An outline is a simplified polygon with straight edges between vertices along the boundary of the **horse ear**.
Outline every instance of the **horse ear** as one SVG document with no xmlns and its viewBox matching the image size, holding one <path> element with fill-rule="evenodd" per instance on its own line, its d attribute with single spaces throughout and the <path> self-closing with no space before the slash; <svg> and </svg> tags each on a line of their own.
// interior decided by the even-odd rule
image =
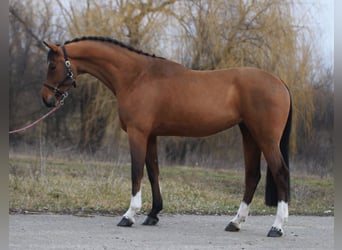
<svg viewBox="0 0 342 250">
<path fill-rule="evenodd" d="M 52 51 L 57 52 L 58 48 L 55 44 L 49 43 L 45 41 L 43 41 L 43 44 L 52 50 Z"/>
</svg>

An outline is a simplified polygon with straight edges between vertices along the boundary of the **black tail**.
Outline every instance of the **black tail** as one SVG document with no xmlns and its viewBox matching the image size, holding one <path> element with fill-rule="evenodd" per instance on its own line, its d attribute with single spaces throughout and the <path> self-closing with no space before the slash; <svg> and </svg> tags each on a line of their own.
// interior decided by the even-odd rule
<svg viewBox="0 0 342 250">
<path fill-rule="evenodd" d="M 292 120 L 292 104 L 291 95 L 290 98 L 290 108 L 287 122 L 284 130 L 283 133 L 280 144 L 280 149 L 285 163 L 288 168 L 288 174 L 289 172 L 288 181 L 288 197 L 290 200 L 290 178 L 289 157 L 289 150 L 290 136 Z M 278 202 L 278 198 L 277 189 L 271 172 L 269 168 L 267 168 L 266 187 L 265 201 L 266 205 L 271 206 L 277 206 Z"/>
</svg>

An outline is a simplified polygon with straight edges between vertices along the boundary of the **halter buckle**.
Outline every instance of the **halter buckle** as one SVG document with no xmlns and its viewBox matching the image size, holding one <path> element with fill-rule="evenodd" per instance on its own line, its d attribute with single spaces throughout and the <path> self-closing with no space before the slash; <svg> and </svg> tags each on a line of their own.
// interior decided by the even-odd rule
<svg viewBox="0 0 342 250">
<path fill-rule="evenodd" d="M 61 93 L 58 87 L 55 87 L 54 90 L 55 95 L 56 94 Z"/>
<path fill-rule="evenodd" d="M 67 93 L 69 92 L 64 92 L 61 97 L 59 101 L 60 105 L 64 105 L 64 101 L 66 97 L 67 98 L 69 94 Z"/>
</svg>

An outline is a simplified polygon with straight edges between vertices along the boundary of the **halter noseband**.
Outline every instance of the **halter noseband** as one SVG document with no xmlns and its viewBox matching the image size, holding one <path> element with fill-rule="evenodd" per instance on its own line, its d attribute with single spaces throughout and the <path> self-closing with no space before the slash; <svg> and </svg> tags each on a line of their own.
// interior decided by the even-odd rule
<svg viewBox="0 0 342 250">
<path fill-rule="evenodd" d="M 64 56 L 66 71 L 66 77 L 55 87 L 50 85 L 46 83 L 44 83 L 44 86 L 48 88 L 50 90 L 54 92 L 56 97 L 61 97 L 59 101 L 62 106 L 64 103 L 65 98 L 68 96 L 68 92 L 71 87 L 71 86 L 76 87 L 76 81 L 74 78 L 74 76 L 71 68 L 71 64 L 68 57 L 66 50 L 64 45 L 61 46 Z M 72 82 L 70 86 L 67 90 L 63 91 L 60 90 L 61 87 L 64 86 L 67 81 L 69 81 L 71 80 Z"/>
</svg>

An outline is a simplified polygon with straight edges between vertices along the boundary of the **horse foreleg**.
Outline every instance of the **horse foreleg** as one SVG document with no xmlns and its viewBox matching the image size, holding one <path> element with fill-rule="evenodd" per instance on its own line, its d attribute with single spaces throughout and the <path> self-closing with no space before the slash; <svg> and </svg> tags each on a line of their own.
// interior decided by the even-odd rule
<svg viewBox="0 0 342 250">
<path fill-rule="evenodd" d="M 248 216 L 250 204 L 252 200 L 257 186 L 260 180 L 261 175 L 260 172 L 260 163 L 261 151 L 258 146 L 254 139 L 244 124 L 240 124 L 240 128 L 243 138 L 243 142 L 245 165 L 245 187 L 243 199 L 237 212 L 235 216 L 230 222 L 224 230 L 229 231 L 235 232 L 240 230 L 241 223 L 245 221 Z"/>
<path fill-rule="evenodd" d="M 118 226 L 131 226 L 135 221 L 134 217 L 136 213 L 140 211 L 142 205 L 141 194 L 141 181 L 143 176 L 143 172 L 144 162 L 146 154 L 147 136 L 137 130 L 128 130 L 129 143 L 130 147 L 131 157 L 131 173 L 132 189 L 130 206 L 126 213 L 123 216 L 122 220 L 118 224 Z"/>
<path fill-rule="evenodd" d="M 146 162 L 146 166 L 150 183 L 151 185 L 153 201 L 152 209 L 146 218 L 143 223 L 143 225 L 153 225 L 157 224 L 159 220 L 157 216 L 157 215 L 162 209 L 163 204 L 162 203 L 162 198 L 159 185 L 159 169 L 158 164 L 157 147 L 157 143 L 156 136 L 151 136 L 148 141 L 147 147 Z"/>
</svg>

